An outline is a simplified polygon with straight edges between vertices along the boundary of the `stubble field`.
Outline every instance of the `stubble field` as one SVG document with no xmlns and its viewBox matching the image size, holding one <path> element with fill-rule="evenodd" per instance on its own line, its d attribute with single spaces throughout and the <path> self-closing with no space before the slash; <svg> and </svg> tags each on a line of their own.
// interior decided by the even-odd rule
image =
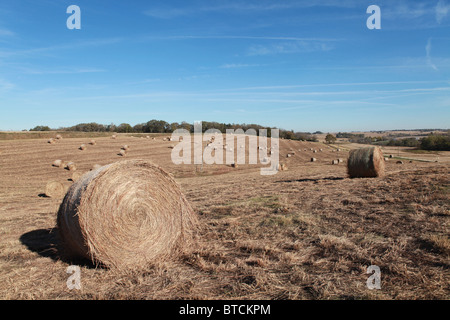
<svg viewBox="0 0 450 320">
<path fill-rule="evenodd" d="M 449 182 L 450 152 L 415 154 L 406 149 L 384 149 L 385 154 L 403 157 L 403 164 L 397 164 L 395 158 L 386 162 L 386 176 L 382 178 L 352 179 L 347 178 L 346 163 L 349 149 L 361 146 L 348 144 L 338 153 L 335 147 L 320 143 L 280 140 L 280 162 L 285 163 L 289 169 L 270 176 L 262 176 L 258 165 L 240 165 L 236 168 L 226 165 L 174 165 L 171 160 L 171 142 L 163 141 L 161 135 L 151 139 L 119 135 L 117 139 L 98 137 L 94 146 L 88 145 L 90 138 L 65 138 L 55 144 L 48 144 L 46 139 L 2 140 L 0 147 L 0 298 L 8 299 L 450 299 Z M 177 259 L 156 263 L 138 271 L 121 272 L 95 267 L 86 263 L 81 264 L 81 290 L 69 290 L 66 284 L 68 276 L 65 269 L 75 262 L 62 259 L 57 250 L 56 213 L 62 199 L 44 197 L 45 186 L 48 181 L 58 181 L 70 187 L 72 172 L 51 166 L 54 160 L 75 161 L 79 172 L 87 172 L 96 164 L 102 165 L 121 160 L 118 152 L 123 144 L 131 146 L 126 159 L 148 159 L 161 166 L 175 177 L 199 218 L 200 226 L 195 245 Z M 370 265 L 378 265 L 381 271 L 381 290 L 369 290 L 365 282 L 369 276 L 366 271 Z M 331 166 L 331 160 L 343 158 L 345 163 Z M 83 151 L 77 149 L 83 142 L 88 148 Z M 313 154 L 310 148 L 323 150 Z M 318 162 L 310 162 L 311 157 L 317 158 Z M 293 150 L 294 156 L 286 157 Z"/>
</svg>

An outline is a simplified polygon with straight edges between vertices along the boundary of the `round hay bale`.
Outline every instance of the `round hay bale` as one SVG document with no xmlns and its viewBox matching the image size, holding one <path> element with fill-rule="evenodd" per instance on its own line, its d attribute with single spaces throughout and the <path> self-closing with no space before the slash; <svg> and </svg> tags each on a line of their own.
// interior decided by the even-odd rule
<svg viewBox="0 0 450 320">
<path fill-rule="evenodd" d="M 62 160 L 58 159 L 54 161 L 52 165 L 52 166 L 57 167 L 62 167 L 64 166 L 64 162 Z"/>
<path fill-rule="evenodd" d="M 312 162 L 316 162 L 318 160 L 315 158 L 311 158 L 310 162 L 311 161 Z"/>
<path fill-rule="evenodd" d="M 130 147 L 127 145 L 123 145 L 121 148 L 121 149 L 126 151 L 129 150 Z"/>
<path fill-rule="evenodd" d="M 378 147 L 370 147 L 364 148 L 357 149 L 350 151 L 350 152 L 347 164 L 348 173 L 351 178 L 362 177 L 380 177 L 384 176 L 385 168 L 384 162 L 384 158 L 381 149 Z"/>
<path fill-rule="evenodd" d="M 403 164 L 403 161 L 400 161 L 400 160 L 395 163 L 397 164 Z"/>
<path fill-rule="evenodd" d="M 72 173 L 71 180 L 74 182 L 78 181 L 81 177 L 84 174 L 78 171 L 75 171 Z"/>
<path fill-rule="evenodd" d="M 46 186 L 45 193 L 46 196 L 52 198 L 61 198 L 63 197 L 65 193 L 65 189 L 63 184 L 59 182 L 53 181 L 49 182 L 48 182 Z"/>
<path fill-rule="evenodd" d="M 118 137 L 116 135 L 112 135 L 111 138 L 112 139 L 116 139 Z"/>
<path fill-rule="evenodd" d="M 339 162 L 338 160 L 332 160 L 332 165 L 336 165 L 340 163 Z"/>
<path fill-rule="evenodd" d="M 90 140 L 89 144 L 92 145 L 96 145 L 96 141 L 94 140 Z"/>
<path fill-rule="evenodd" d="M 76 166 L 74 162 L 68 162 L 65 167 L 67 170 L 72 171 L 76 171 L 77 167 L 76 169 Z"/>
<path fill-rule="evenodd" d="M 81 150 L 86 150 L 86 146 L 87 145 L 83 144 L 78 148 Z"/>
<path fill-rule="evenodd" d="M 233 163 L 232 162 L 231 167 L 236 168 L 239 166 L 235 163 Z"/>
<path fill-rule="evenodd" d="M 48 141 L 49 144 L 55 144 L 56 142 L 57 141 L 53 138 L 50 138 Z"/>
<path fill-rule="evenodd" d="M 288 155 L 287 153 L 287 156 L 288 158 L 292 156 L 293 155 L 289 153 Z"/>
<path fill-rule="evenodd" d="M 122 156 L 126 156 L 126 151 L 122 149 L 120 150 L 118 155 Z"/>
<path fill-rule="evenodd" d="M 59 134 L 57 134 L 56 137 L 57 140 L 61 140 L 62 138 L 63 137 Z"/>
<path fill-rule="evenodd" d="M 74 258 L 86 258 L 97 264 L 112 268 L 127 269 L 144 268 L 150 263 L 162 260 L 182 251 L 183 247 L 188 248 L 198 219 L 175 180 L 161 168 L 145 160 L 124 160 L 108 165 L 87 173 L 71 186 L 60 206 L 57 217 L 58 230 L 61 241 L 63 255 Z"/>
<path fill-rule="evenodd" d="M 337 163 L 343 163 L 344 161 L 344 159 L 340 158 L 336 160 L 339 162 Z"/>
</svg>

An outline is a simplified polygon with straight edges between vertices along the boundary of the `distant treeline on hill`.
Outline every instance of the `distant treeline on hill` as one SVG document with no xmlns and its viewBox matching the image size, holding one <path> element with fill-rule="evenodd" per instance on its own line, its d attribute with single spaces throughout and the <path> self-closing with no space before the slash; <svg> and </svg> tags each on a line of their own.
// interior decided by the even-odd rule
<svg viewBox="0 0 450 320">
<path fill-rule="evenodd" d="M 192 133 L 194 132 L 194 125 L 186 122 L 177 123 L 179 122 L 168 123 L 168 122 L 162 120 L 150 120 L 150 121 L 132 126 L 130 124 L 124 123 L 118 125 L 112 124 L 106 125 L 95 123 L 82 123 L 69 127 L 53 129 L 47 126 L 37 126 L 29 130 L 31 131 L 67 131 L 90 132 L 106 132 L 129 133 L 171 133 L 177 129 L 185 129 Z M 202 133 L 209 129 L 216 129 L 223 133 L 225 133 L 227 129 L 241 129 L 245 132 L 249 129 L 254 129 L 258 134 L 260 129 L 267 129 L 267 136 L 271 138 L 271 128 L 255 124 L 229 124 L 214 122 L 202 121 Z M 295 132 L 292 130 L 279 129 L 280 138 L 295 140 L 312 141 L 318 141 L 315 135 L 308 132 Z"/>
</svg>

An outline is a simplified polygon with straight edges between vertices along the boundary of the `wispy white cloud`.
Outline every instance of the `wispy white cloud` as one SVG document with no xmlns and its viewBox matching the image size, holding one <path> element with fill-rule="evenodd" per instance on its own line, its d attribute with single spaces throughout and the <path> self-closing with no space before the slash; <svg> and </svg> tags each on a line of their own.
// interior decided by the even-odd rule
<svg viewBox="0 0 450 320">
<path fill-rule="evenodd" d="M 435 64 L 433 64 L 431 56 L 431 51 L 432 47 L 431 42 L 431 38 L 429 38 L 427 44 L 425 48 L 426 52 L 426 56 L 427 64 L 433 69 L 437 71 L 438 71 L 438 69 Z"/>
<path fill-rule="evenodd" d="M 242 3 L 244 2 L 226 2 L 228 3 L 210 1 L 208 6 L 173 7 L 165 6 L 156 7 L 143 11 L 144 14 L 153 18 L 164 19 L 171 19 L 186 16 L 202 14 L 206 13 L 219 12 L 233 13 L 242 14 L 260 12 L 272 12 L 278 10 L 285 10 L 297 8 L 319 7 L 354 7 L 358 2 L 354 0 L 343 0 L 339 1 L 329 0 L 318 0 L 314 1 L 302 0 L 297 0 L 295 1 L 282 1 L 284 2 L 261 1 Z"/>
<path fill-rule="evenodd" d="M 4 79 L 0 79 L 0 93 L 4 93 L 9 91 L 15 88 L 15 85 L 12 83 Z"/>
<path fill-rule="evenodd" d="M 219 67 L 219 68 L 226 69 L 245 68 L 252 67 L 258 67 L 263 66 L 260 64 L 224 64 L 220 66 Z"/>
<path fill-rule="evenodd" d="M 448 14 L 450 10 L 450 4 L 449 4 L 444 0 L 439 0 L 438 4 L 436 6 L 435 10 L 436 20 L 438 24 L 442 24 L 441 23 Z"/>
<path fill-rule="evenodd" d="M 297 53 L 312 52 L 321 51 L 331 51 L 334 47 L 333 45 L 327 42 L 321 41 L 294 41 L 292 42 L 281 42 L 268 45 L 254 45 L 250 46 L 247 50 L 247 55 L 251 56 L 264 55 L 282 54 Z"/>
<path fill-rule="evenodd" d="M 12 31 L 7 29 L 1 28 L 0 29 L 0 36 L 13 36 L 16 34 Z"/>
</svg>

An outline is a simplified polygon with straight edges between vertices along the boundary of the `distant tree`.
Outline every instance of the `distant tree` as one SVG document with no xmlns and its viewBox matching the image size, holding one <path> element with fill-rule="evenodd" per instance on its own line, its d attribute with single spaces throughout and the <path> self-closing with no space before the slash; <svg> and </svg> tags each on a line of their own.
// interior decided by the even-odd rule
<svg viewBox="0 0 450 320">
<path fill-rule="evenodd" d="M 130 124 L 124 123 L 120 124 L 117 128 L 117 132 L 120 133 L 129 133 L 133 132 L 133 128 Z"/>
<path fill-rule="evenodd" d="M 51 131 L 50 127 L 46 126 L 37 126 L 35 127 L 29 130 L 32 131 Z"/>
<path fill-rule="evenodd" d="M 421 139 L 420 144 L 420 148 L 424 150 L 448 151 L 450 151 L 450 136 L 448 135 L 440 135 L 430 134 L 430 135 L 426 137 Z"/>
<path fill-rule="evenodd" d="M 337 139 L 334 135 L 328 133 L 325 138 L 325 141 L 330 144 L 330 143 L 334 143 Z"/>
</svg>

